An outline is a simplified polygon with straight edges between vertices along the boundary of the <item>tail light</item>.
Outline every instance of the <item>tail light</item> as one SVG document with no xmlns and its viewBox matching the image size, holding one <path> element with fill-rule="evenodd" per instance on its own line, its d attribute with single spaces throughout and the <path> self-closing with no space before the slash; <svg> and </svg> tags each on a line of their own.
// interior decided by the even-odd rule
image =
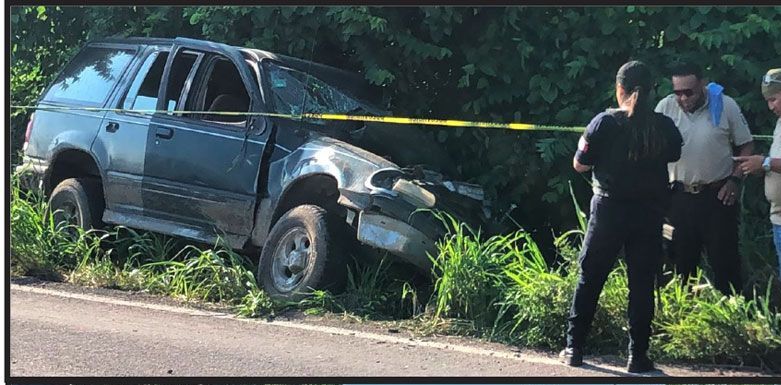
<svg viewBox="0 0 781 385">
<path fill-rule="evenodd" d="M 34 117 L 34 113 L 31 115 L 26 128 L 25 137 L 23 147 L 22 146 L 23 151 L 26 151 L 29 143 L 30 138 L 33 125 Z"/>
</svg>

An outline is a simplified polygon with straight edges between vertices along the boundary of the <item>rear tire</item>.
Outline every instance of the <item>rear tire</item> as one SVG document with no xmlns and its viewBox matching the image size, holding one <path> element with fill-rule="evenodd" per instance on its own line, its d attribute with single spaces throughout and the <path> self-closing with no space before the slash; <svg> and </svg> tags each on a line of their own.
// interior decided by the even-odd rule
<svg viewBox="0 0 781 385">
<path fill-rule="evenodd" d="M 339 238 L 339 219 L 328 215 L 325 209 L 314 205 L 302 205 L 294 208 L 283 215 L 272 228 L 261 252 L 258 266 L 257 279 L 271 299 L 286 301 L 299 301 L 313 290 L 327 289 L 337 291 L 343 288 L 346 277 L 346 257 L 342 243 Z"/>
<path fill-rule="evenodd" d="M 80 227 L 85 230 L 96 228 L 100 228 L 104 225 L 102 218 L 105 206 L 103 198 L 102 187 L 100 180 L 91 178 L 70 178 L 64 180 L 57 185 L 52 192 L 49 201 L 48 208 L 52 214 L 56 224 L 65 221 L 69 224 Z"/>
</svg>

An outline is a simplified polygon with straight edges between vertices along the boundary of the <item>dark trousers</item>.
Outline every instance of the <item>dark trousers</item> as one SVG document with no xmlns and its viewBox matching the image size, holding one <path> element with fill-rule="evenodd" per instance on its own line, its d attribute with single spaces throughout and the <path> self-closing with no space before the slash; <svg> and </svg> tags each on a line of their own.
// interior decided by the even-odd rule
<svg viewBox="0 0 781 385">
<path fill-rule="evenodd" d="M 714 286 L 724 294 L 731 294 L 730 284 L 738 292 L 742 291 L 741 272 L 741 263 L 738 251 L 738 210 L 737 203 L 731 206 L 726 206 L 717 198 L 718 188 L 711 188 L 694 195 L 681 191 L 673 192 L 671 210 L 668 216 L 670 223 L 674 228 L 673 238 L 670 246 L 670 258 L 674 261 L 677 271 L 686 277 L 695 273 L 704 246 L 709 262 L 714 274 Z"/>
<path fill-rule="evenodd" d="M 567 343 L 569 347 L 582 348 L 594 317 L 598 299 L 608 275 L 614 266 L 620 249 L 624 247 L 628 274 L 629 294 L 628 316 L 629 320 L 630 351 L 636 353 L 647 351 L 651 332 L 651 323 L 654 312 L 654 288 L 655 278 L 660 266 L 662 255 L 662 238 L 663 210 L 660 206 L 647 202 L 620 202 L 596 194 L 591 201 L 590 217 L 579 261 L 581 270 L 572 305 L 568 324 Z"/>
</svg>

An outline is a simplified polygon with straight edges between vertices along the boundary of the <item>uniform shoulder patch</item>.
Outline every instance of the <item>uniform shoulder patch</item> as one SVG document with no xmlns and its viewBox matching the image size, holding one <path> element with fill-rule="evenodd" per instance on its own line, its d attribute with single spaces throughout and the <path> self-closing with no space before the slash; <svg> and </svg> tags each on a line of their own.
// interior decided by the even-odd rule
<svg viewBox="0 0 781 385">
<path fill-rule="evenodd" d="M 589 147 L 588 143 L 585 137 L 583 136 L 581 136 L 578 143 L 578 150 L 584 153 L 588 151 L 588 147 Z"/>
</svg>

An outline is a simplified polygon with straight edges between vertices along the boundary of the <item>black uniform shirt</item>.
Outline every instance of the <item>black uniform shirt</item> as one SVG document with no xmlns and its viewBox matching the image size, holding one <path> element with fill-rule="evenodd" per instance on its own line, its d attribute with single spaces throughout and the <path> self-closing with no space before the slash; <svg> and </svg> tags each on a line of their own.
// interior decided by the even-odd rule
<svg viewBox="0 0 781 385">
<path fill-rule="evenodd" d="M 658 155 L 638 160 L 629 160 L 629 144 L 630 122 L 620 115 L 609 110 L 599 114 L 592 119 L 580 140 L 575 157 L 580 164 L 593 166 L 593 184 L 595 192 L 620 200 L 655 200 L 664 199 L 668 183 L 668 162 L 674 162 L 680 158 L 682 142 L 681 134 L 671 119 L 661 113 L 653 113 L 654 130 L 664 138 L 665 147 Z"/>
</svg>

